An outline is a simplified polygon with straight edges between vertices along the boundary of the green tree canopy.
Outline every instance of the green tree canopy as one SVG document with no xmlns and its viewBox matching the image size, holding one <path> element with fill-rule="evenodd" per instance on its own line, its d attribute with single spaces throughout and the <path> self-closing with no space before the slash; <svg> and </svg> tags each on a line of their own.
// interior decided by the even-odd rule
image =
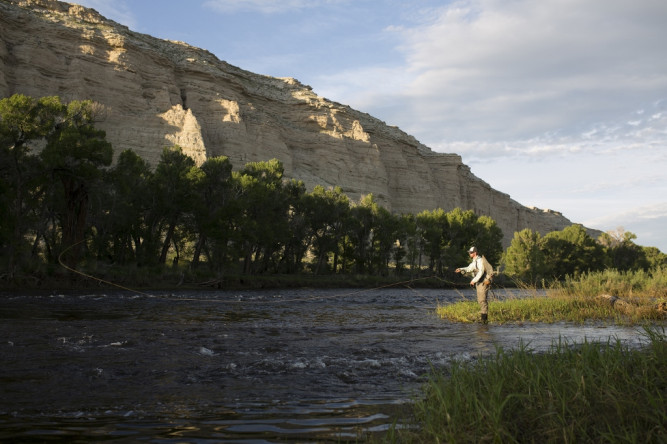
<svg viewBox="0 0 667 444">
<path fill-rule="evenodd" d="M 76 264 L 86 228 L 89 211 L 90 194 L 103 176 L 103 168 L 111 165 L 113 153 L 111 144 L 105 140 L 105 132 L 95 128 L 94 123 L 101 108 L 92 101 L 73 101 L 66 105 L 57 106 L 55 99 L 50 108 L 56 111 L 54 130 L 47 135 L 47 143 L 40 156 L 49 177 L 58 181 L 62 186 L 59 193 L 51 202 L 60 216 L 62 235 L 62 247 L 70 252 L 65 257 L 65 261 L 72 265 Z"/>
<path fill-rule="evenodd" d="M 534 232 L 529 229 L 525 229 L 515 233 L 510 245 L 503 256 L 504 273 L 522 282 L 536 285 L 542 279 L 544 279 L 547 268 L 545 261 L 545 256 L 542 250 L 542 239 L 539 232 Z"/>
<path fill-rule="evenodd" d="M 588 271 L 598 271 L 604 269 L 605 256 L 603 247 L 587 234 L 582 225 L 574 224 L 562 230 L 549 233 L 543 238 L 544 243 L 543 248 L 546 262 L 550 265 L 550 271 L 555 279 L 561 279 L 568 275 L 575 276 Z"/>
<path fill-rule="evenodd" d="M 145 223 L 147 212 L 154 200 L 151 185 L 153 178 L 153 173 L 148 163 L 131 150 L 125 150 L 119 154 L 116 164 L 109 172 L 109 198 L 106 204 L 107 211 L 104 218 L 105 230 L 99 230 L 108 233 L 109 241 L 113 246 L 111 253 L 117 263 L 125 264 L 131 261 L 143 262 L 141 258 L 145 257 L 143 249 Z"/>
<path fill-rule="evenodd" d="M 18 261 L 27 261 L 27 236 L 38 224 L 40 200 L 43 189 L 44 173 L 40 159 L 33 151 L 34 145 L 54 130 L 55 121 L 63 106 L 57 97 L 45 97 L 38 100 L 21 94 L 16 94 L 10 97 L 0 100 L 0 251 L 6 260 L 7 273 L 11 280 L 14 275 Z"/>
<path fill-rule="evenodd" d="M 198 170 L 193 170 L 191 177 L 196 190 L 193 208 L 195 222 L 198 228 L 198 239 L 194 251 L 192 264 L 195 268 L 198 264 L 202 250 L 208 251 L 211 267 L 221 274 L 228 261 L 227 256 L 228 243 L 231 237 L 233 228 L 233 218 L 235 211 L 235 193 L 232 180 L 232 165 L 228 158 L 224 156 L 207 159 Z"/>
<path fill-rule="evenodd" d="M 158 262 L 164 264 L 166 260 L 168 251 L 173 240 L 180 218 L 192 211 L 194 187 L 192 170 L 196 168 L 194 160 L 185 154 L 180 146 L 175 145 L 171 147 L 164 148 L 159 162 L 152 177 L 155 196 L 156 196 L 155 205 L 152 210 L 151 225 L 155 231 L 151 236 L 154 241 L 164 229 L 164 236 Z"/>
</svg>

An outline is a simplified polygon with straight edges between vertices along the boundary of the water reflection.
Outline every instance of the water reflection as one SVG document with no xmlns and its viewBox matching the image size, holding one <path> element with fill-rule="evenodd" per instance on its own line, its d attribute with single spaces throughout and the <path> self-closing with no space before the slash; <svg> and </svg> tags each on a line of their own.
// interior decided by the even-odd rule
<svg viewBox="0 0 667 444">
<path fill-rule="evenodd" d="M 472 329 L 475 347 L 474 348 L 480 352 L 488 352 L 492 350 L 495 346 L 496 342 L 488 324 L 473 324 Z"/>
</svg>

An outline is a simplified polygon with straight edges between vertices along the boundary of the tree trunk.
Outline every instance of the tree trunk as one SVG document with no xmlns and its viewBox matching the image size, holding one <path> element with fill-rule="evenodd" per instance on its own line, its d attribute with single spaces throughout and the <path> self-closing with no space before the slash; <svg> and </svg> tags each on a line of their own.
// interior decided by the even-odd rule
<svg viewBox="0 0 667 444">
<path fill-rule="evenodd" d="M 175 231 L 176 221 L 171 221 L 168 229 L 165 238 L 160 256 L 159 263 L 164 264 L 166 263 L 166 257 L 170 246 L 174 231 Z"/>
<path fill-rule="evenodd" d="M 86 226 L 88 199 L 88 194 L 84 185 L 70 179 L 63 179 L 63 184 L 67 201 L 66 213 L 64 216 L 63 227 L 63 248 L 66 254 L 63 254 L 63 260 L 65 264 L 73 268 L 80 259 L 81 244 L 84 239 L 84 234 Z"/>
<path fill-rule="evenodd" d="M 201 234 L 195 247 L 191 264 L 191 268 L 194 269 L 199 265 L 202 248 L 206 241 L 206 235 L 202 234 Z"/>
</svg>

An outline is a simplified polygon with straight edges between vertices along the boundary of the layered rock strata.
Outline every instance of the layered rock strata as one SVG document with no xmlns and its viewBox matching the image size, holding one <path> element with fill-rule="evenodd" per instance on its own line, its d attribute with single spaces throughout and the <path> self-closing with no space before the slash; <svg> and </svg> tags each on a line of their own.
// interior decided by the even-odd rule
<svg viewBox="0 0 667 444">
<path fill-rule="evenodd" d="M 514 232 L 527 228 L 545 234 L 572 224 L 558 212 L 525 207 L 472 174 L 459 155 L 436 153 L 406 133 L 367 114 L 318 96 L 309 87 L 292 78 L 276 78 L 251 73 L 220 60 L 211 53 L 182 42 L 162 40 L 136 32 L 103 17 L 94 10 L 53 0 L 0 0 L 0 96 L 5 97 L 18 93 L 34 96 L 59 95 L 64 101 L 91 99 L 104 105 L 106 113 L 97 126 L 105 131 L 116 152 L 130 148 L 155 166 L 163 147 L 178 144 L 199 163 L 212 156 L 227 155 L 237 169 L 249 162 L 277 158 L 284 163 L 286 176 L 303 180 L 309 190 L 315 185 L 340 186 L 353 201 L 371 192 L 385 208 L 397 213 L 412 213 L 440 208 L 447 211 L 459 207 L 492 217 L 504 233 L 504 246 L 508 245 Z"/>
</svg>

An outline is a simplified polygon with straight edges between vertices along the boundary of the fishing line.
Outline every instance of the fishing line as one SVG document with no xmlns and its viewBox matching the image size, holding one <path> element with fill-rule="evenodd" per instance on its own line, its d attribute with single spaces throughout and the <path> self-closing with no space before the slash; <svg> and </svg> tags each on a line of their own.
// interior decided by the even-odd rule
<svg viewBox="0 0 667 444">
<path fill-rule="evenodd" d="M 75 246 L 85 241 L 82 240 L 71 245 L 61 252 L 58 257 L 58 261 L 62 267 L 72 272 L 93 280 L 113 286 L 134 293 L 139 294 L 150 297 L 154 297 L 156 296 L 123 286 L 119 284 L 96 277 L 85 273 L 68 266 L 62 260 L 62 256 L 69 250 Z"/>
<path fill-rule="evenodd" d="M 299 302 L 328 299 L 341 298 L 381 289 L 397 286 L 403 286 L 414 292 L 417 291 L 408 285 L 414 282 L 434 278 L 446 282 L 446 281 L 434 275 L 430 276 L 392 283 L 376 287 L 339 294 L 326 295 L 303 298 L 280 299 L 268 300 L 229 300 L 176 297 L 172 296 L 163 296 L 151 294 L 134 289 L 85 273 L 69 266 L 63 262 L 62 257 L 65 253 L 75 246 L 85 241 L 82 240 L 71 245 L 61 252 L 58 257 L 58 261 L 62 267 L 71 272 L 96 281 L 113 286 L 120 289 L 151 298 L 179 301 L 189 301 L 210 302 L 236 304 L 271 304 L 276 303 Z M 420 296 L 425 298 L 421 293 L 417 292 Z"/>
</svg>

